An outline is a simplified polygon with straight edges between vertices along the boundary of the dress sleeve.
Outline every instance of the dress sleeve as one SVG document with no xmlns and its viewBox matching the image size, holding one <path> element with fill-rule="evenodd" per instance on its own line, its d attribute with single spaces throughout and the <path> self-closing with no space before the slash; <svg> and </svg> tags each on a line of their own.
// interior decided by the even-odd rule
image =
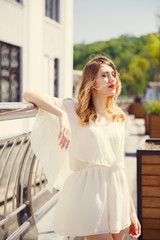
<svg viewBox="0 0 160 240">
<path fill-rule="evenodd" d="M 53 187 L 59 190 L 63 188 L 64 183 L 67 178 L 73 171 L 69 167 L 69 154 L 68 150 L 60 148 L 59 143 L 60 141 L 58 137 L 60 130 L 59 121 L 58 117 L 38 107 L 38 112 L 35 119 L 31 134 L 31 146 L 33 151 L 37 158 L 41 163 L 48 182 L 47 187 L 48 191 L 49 189 L 52 193 Z M 64 103 L 65 99 L 61 98 L 54 97 L 47 95 L 49 100 L 65 111 L 65 105 Z"/>
</svg>

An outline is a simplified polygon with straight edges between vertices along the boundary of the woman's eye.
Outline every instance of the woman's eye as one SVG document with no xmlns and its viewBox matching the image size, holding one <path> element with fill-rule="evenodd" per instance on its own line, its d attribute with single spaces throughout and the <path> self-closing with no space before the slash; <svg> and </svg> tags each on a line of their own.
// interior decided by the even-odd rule
<svg viewBox="0 0 160 240">
<path fill-rule="evenodd" d="M 107 74 L 104 74 L 101 76 L 106 77 L 107 77 Z"/>
</svg>

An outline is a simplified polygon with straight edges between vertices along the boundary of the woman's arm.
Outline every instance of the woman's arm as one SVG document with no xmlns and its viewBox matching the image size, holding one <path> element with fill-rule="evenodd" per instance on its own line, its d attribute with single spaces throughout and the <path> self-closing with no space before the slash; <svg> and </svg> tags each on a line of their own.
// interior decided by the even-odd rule
<svg viewBox="0 0 160 240">
<path fill-rule="evenodd" d="M 50 101 L 45 95 L 40 92 L 36 90 L 28 90 L 24 92 L 23 92 L 22 96 L 25 101 L 30 102 L 36 105 L 37 107 L 49 112 L 50 113 L 56 115 L 58 118 L 59 116 L 60 128 L 60 132 L 58 138 L 60 141 L 59 145 L 61 145 L 61 150 L 64 146 L 67 151 L 68 146 L 71 141 L 71 131 L 68 117 L 66 112 L 55 104 Z"/>
<path fill-rule="evenodd" d="M 63 110 L 58 107 L 54 104 L 50 102 L 48 98 L 43 94 L 40 92 L 36 90 L 26 90 L 28 91 L 23 92 L 22 96 L 25 101 L 30 102 L 36 105 L 37 107 L 49 112 L 59 117 L 61 117 L 63 112 Z"/>
<path fill-rule="evenodd" d="M 127 175 L 125 169 L 124 170 L 127 182 L 128 189 L 130 200 L 130 216 L 131 224 L 129 228 L 129 233 L 127 233 L 131 236 L 130 237 L 134 238 L 138 238 L 141 234 L 141 226 L 139 220 L 138 220 L 134 204 L 133 203 L 132 197 L 130 192 L 128 180 Z"/>
</svg>

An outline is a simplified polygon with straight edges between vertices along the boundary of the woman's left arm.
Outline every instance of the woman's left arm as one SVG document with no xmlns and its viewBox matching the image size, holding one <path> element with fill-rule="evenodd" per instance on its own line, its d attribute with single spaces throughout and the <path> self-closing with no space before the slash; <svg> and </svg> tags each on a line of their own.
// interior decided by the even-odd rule
<svg viewBox="0 0 160 240">
<path fill-rule="evenodd" d="M 137 217 L 136 210 L 132 199 L 131 192 L 130 192 L 128 180 L 127 175 L 125 169 L 124 170 L 127 182 L 128 189 L 130 201 L 130 216 L 131 224 L 129 228 L 129 233 L 130 237 L 134 238 L 138 238 L 141 234 L 141 226 L 139 221 Z"/>
</svg>

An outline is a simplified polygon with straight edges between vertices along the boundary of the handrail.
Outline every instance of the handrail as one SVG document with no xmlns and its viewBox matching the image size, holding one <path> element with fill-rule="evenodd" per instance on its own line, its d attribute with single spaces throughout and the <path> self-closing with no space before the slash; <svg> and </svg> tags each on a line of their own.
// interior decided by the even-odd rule
<svg viewBox="0 0 160 240">
<path fill-rule="evenodd" d="M 36 223 L 46 214 L 47 214 L 50 209 L 57 203 L 59 196 L 60 192 L 57 193 L 57 194 L 46 203 L 45 204 L 40 210 L 36 211 L 36 213 L 34 213 L 34 218 Z M 12 233 L 6 240 L 15 240 L 19 237 L 30 228 L 33 223 L 33 219 L 31 218 L 27 219 L 19 228 L 19 229 Z"/>
<path fill-rule="evenodd" d="M 37 111 L 38 113 L 38 109 L 33 103 L 23 102 L 2 102 L 4 103 L 0 103 L 0 121 L 10 120 L 17 119 L 32 117 L 36 116 Z M 132 103 L 134 101 L 131 99 L 117 99 L 117 103 L 121 105 L 128 104 Z"/>
<path fill-rule="evenodd" d="M 31 132 L 27 132 L 18 135 L 0 139 L 0 239 L 19 239 L 19 236 L 23 236 L 27 234 L 30 229 L 31 225 L 35 224 L 40 218 L 44 216 L 55 203 L 57 200 L 58 192 L 55 188 L 52 195 L 45 187 L 47 181 L 41 166 L 38 160 L 31 149 L 30 138 Z M 3 103 L 0 103 L 0 121 L 3 121 L 35 117 L 39 109 L 34 104 L 25 102 L 7 102 Z"/>
<path fill-rule="evenodd" d="M 38 110 L 36 106 L 32 103 L 24 102 L 3 102 L 5 103 L 0 103 L 0 121 L 11 120 L 16 119 L 20 119 L 25 118 L 32 117 L 36 116 L 36 114 Z"/>
</svg>

